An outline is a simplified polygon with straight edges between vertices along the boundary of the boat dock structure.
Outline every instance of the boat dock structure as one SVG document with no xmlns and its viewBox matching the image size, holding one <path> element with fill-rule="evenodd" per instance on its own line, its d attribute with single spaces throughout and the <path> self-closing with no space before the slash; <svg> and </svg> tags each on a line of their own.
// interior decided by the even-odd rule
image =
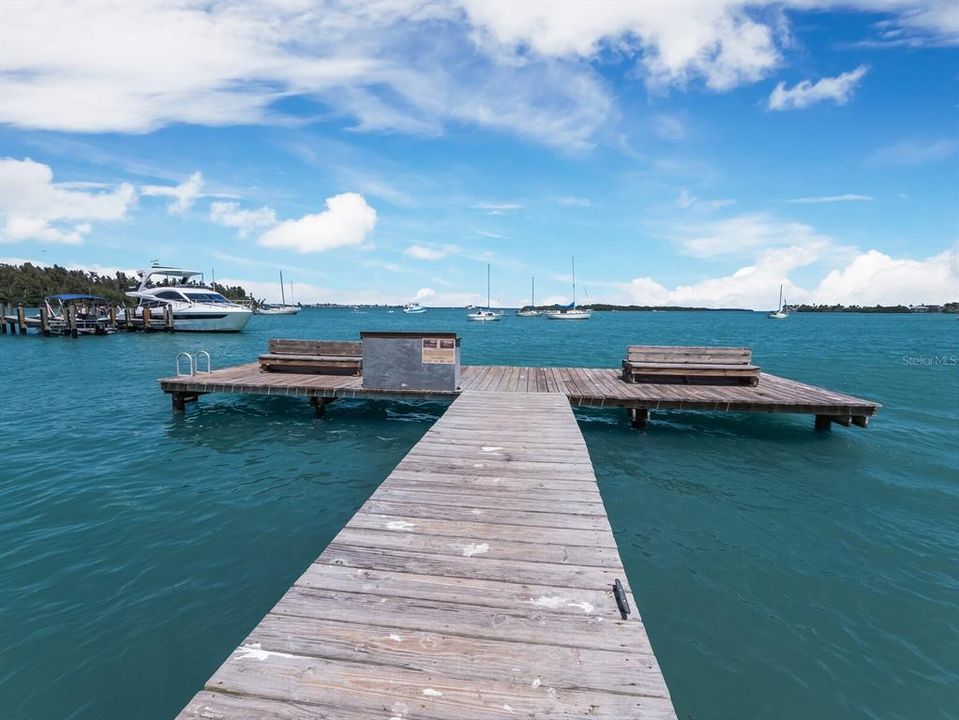
<svg viewBox="0 0 959 720">
<path fill-rule="evenodd" d="M 643 589 L 630 589 L 573 407 L 626 408 L 635 426 L 644 426 L 653 409 L 812 413 L 820 430 L 835 424 L 865 426 L 878 407 L 875 403 L 764 373 L 752 363 L 749 348 L 630 347 L 622 369 L 460 366 L 460 339 L 453 333 L 361 333 L 361 341 L 272 340 L 258 362 L 207 372 L 190 356 L 189 373 L 159 380 L 177 412 L 205 393 L 242 393 L 307 398 L 321 416 L 329 403 L 342 398 L 451 400 L 442 415 L 266 617 L 240 643 L 179 716 L 183 718 L 381 718 L 392 720 L 487 718 L 676 718 L 670 695 L 637 608 Z"/>
<path fill-rule="evenodd" d="M 535 718 L 675 719 L 672 702 L 620 559 L 586 447 L 569 402 L 563 393 L 529 391 L 525 389 L 465 389 L 308 569 L 233 652 L 179 715 L 180 720 L 314 718 L 408 720 Z M 492 379 L 505 374 L 489 369 L 475 373 Z"/>
<path fill-rule="evenodd" d="M 192 375 L 164 378 L 159 381 L 162 390 L 171 395 L 174 409 L 183 410 L 186 404 L 207 393 L 249 394 L 308 398 L 319 415 L 335 399 L 454 399 L 463 391 L 559 395 L 575 407 L 622 408 L 629 411 L 634 426 L 643 428 L 654 410 L 694 410 L 716 412 L 789 413 L 814 415 L 816 429 L 827 429 L 833 424 L 867 426 L 869 418 L 878 412 L 879 404 L 763 372 L 756 386 L 634 383 L 623 382 L 619 369 L 497 366 L 463 366 L 458 390 L 387 389 L 363 387 L 363 377 L 355 376 L 264 372 L 256 362 Z"/>
</svg>

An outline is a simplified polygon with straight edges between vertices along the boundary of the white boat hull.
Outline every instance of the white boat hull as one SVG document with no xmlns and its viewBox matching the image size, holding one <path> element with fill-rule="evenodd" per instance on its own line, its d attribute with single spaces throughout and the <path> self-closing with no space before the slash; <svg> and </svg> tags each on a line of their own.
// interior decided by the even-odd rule
<svg viewBox="0 0 959 720">
<path fill-rule="evenodd" d="M 591 311 L 585 311 L 573 310 L 575 311 L 559 312 L 547 312 L 543 315 L 548 319 L 553 320 L 587 320 L 591 318 Z"/>
<path fill-rule="evenodd" d="M 767 314 L 768 319 L 775 319 L 779 320 L 788 318 L 788 314 L 781 312 L 775 312 Z"/>
<path fill-rule="evenodd" d="M 467 315 L 467 320 L 475 322 L 486 322 L 499 321 L 502 316 L 498 314 L 488 314 L 479 313 L 475 314 L 471 314 Z"/>
</svg>

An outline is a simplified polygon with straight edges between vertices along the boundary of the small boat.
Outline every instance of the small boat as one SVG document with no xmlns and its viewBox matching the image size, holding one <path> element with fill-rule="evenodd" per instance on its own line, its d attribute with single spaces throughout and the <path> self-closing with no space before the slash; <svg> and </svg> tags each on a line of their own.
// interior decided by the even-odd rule
<svg viewBox="0 0 959 720">
<path fill-rule="evenodd" d="M 135 316 L 142 317 L 144 308 L 150 308 L 154 316 L 160 316 L 167 306 L 171 308 L 176 331 L 211 332 L 239 332 L 244 328 L 253 313 L 251 309 L 231 301 L 215 290 L 204 285 L 201 272 L 154 265 L 148 270 L 138 272 L 140 283 L 136 290 L 125 292 L 127 296 L 138 299 L 140 304 L 134 309 Z M 202 282 L 196 283 L 190 279 L 199 276 Z M 159 282 L 154 282 L 153 278 L 158 278 Z"/>
<path fill-rule="evenodd" d="M 468 321 L 481 322 L 499 321 L 503 315 L 493 312 L 490 307 L 491 303 L 490 286 L 490 266 L 488 263 L 488 289 L 488 296 L 487 307 L 467 314 Z"/>
<path fill-rule="evenodd" d="M 572 282 L 573 298 L 572 303 L 566 306 L 559 306 L 554 310 L 549 310 L 544 313 L 544 317 L 551 320 L 587 320 L 591 318 L 592 309 L 577 309 L 576 302 L 575 263 L 575 258 L 572 258 Z"/>
<path fill-rule="evenodd" d="M 780 289 L 780 294 L 778 310 L 767 315 L 768 319 L 775 319 L 779 320 L 788 318 L 789 315 L 783 302 L 783 287 L 781 284 Z"/>
<path fill-rule="evenodd" d="M 263 304 L 259 305 L 254 309 L 254 313 L 260 315 L 295 315 L 301 310 L 300 306 L 293 304 L 288 305 L 285 301 L 285 291 L 282 270 L 280 273 L 281 297 L 281 305 Z M 293 286 L 291 280 L 291 300 L 292 298 Z"/>
<path fill-rule="evenodd" d="M 535 307 L 535 278 L 531 278 L 531 300 L 530 305 L 516 311 L 516 315 L 519 317 L 538 317 L 542 315 L 541 311 L 537 310 Z"/>
<path fill-rule="evenodd" d="M 426 308 L 423 308 L 420 304 L 415 302 L 407 303 L 403 308 L 403 312 L 407 314 L 418 314 L 426 312 Z"/>
<path fill-rule="evenodd" d="M 68 314 L 74 313 L 76 333 L 80 335 L 102 335 L 113 334 L 115 330 L 109 316 L 110 301 L 103 297 L 85 294 L 59 294 L 44 297 L 42 311 L 36 315 L 25 316 L 24 320 L 26 327 L 43 331 L 43 322 L 42 315 L 46 314 L 46 331 L 52 335 L 68 335 L 72 332 Z M 3 318 L 5 322 L 17 322 L 17 315 L 8 315 Z"/>
</svg>

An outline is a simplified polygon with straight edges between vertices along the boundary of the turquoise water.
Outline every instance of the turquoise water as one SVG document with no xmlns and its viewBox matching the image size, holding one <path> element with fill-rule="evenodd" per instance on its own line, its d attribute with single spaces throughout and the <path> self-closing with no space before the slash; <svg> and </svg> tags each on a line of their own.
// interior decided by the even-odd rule
<svg viewBox="0 0 959 720">
<path fill-rule="evenodd" d="M 442 403 L 339 402 L 319 421 L 304 400 L 244 396 L 207 398 L 177 418 L 154 380 L 170 374 L 177 351 L 208 349 L 216 367 L 251 361 L 271 336 L 355 338 L 360 329 L 452 329 L 462 334 L 464 362 L 616 366 L 626 344 L 749 344 L 763 369 L 878 401 L 885 406 L 869 427 L 814 433 L 810 416 L 659 413 L 645 434 L 630 430 L 621 411 L 578 411 L 625 565 L 680 716 L 698 720 L 742 718 L 959 718 L 959 367 L 936 362 L 958 356 L 956 316 L 800 315 L 781 323 L 744 313 L 601 313 L 585 324 L 511 318 L 491 325 L 468 325 L 461 311 L 432 311 L 422 316 L 309 309 L 294 317 L 255 317 L 241 336 L 123 335 L 105 338 L 0 337 L 0 364 L 6 377 L 0 419 L 0 716 L 15 718 L 169 718 L 175 714 L 335 534 L 443 410 Z"/>
</svg>

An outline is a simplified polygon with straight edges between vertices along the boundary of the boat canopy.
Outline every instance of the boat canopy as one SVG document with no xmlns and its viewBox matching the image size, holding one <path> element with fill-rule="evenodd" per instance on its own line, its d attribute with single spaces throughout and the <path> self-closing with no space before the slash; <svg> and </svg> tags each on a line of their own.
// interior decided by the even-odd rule
<svg viewBox="0 0 959 720">
<path fill-rule="evenodd" d="M 99 296 L 84 294 L 60 294 L 46 297 L 45 300 L 50 300 L 64 302 L 86 300 L 100 302 L 109 302 L 107 299 Z"/>
<path fill-rule="evenodd" d="M 575 302 L 565 305 L 557 304 L 554 306 L 560 309 L 568 310 L 575 309 Z"/>
</svg>

